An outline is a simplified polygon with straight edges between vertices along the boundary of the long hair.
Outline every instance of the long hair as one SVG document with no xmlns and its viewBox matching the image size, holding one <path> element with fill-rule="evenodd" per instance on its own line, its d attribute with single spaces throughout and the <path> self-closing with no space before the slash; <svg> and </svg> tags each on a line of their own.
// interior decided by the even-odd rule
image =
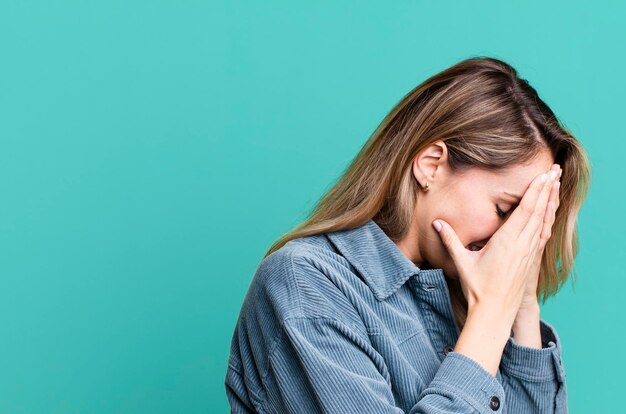
<svg viewBox="0 0 626 414">
<path fill-rule="evenodd" d="M 473 57 L 459 62 L 422 82 L 402 98 L 385 117 L 337 181 L 318 202 L 307 219 L 277 240 L 266 253 L 264 258 L 291 240 L 310 235 L 358 227 L 372 218 L 394 243 L 403 238 L 409 228 L 420 187 L 411 170 L 412 161 L 421 150 L 437 140 L 443 140 L 448 148 L 449 167 L 454 171 L 475 167 L 495 171 L 531 160 L 538 152 L 547 147 L 562 169 L 559 208 L 542 258 L 537 295 L 542 302 L 559 291 L 570 276 L 575 277 L 574 259 L 578 252 L 577 218 L 579 210 L 589 190 L 591 174 L 588 158 L 581 144 L 559 121 L 553 112 L 526 80 L 519 77 L 516 69 L 501 60 L 488 57 Z M 455 317 L 459 326 L 463 327 L 467 314 L 467 303 L 458 280 L 447 280 Z"/>
</svg>

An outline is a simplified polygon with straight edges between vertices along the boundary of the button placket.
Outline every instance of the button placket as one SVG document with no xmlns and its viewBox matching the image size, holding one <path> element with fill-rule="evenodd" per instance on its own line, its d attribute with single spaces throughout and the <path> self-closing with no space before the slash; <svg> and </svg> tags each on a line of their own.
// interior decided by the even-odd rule
<svg viewBox="0 0 626 414">
<path fill-rule="evenodd" d="M 441 338 L 440 324 L 436 320 L 436 316 L 433 307 L 432 292 L 435 288 L 433 284 L 428 281 L 424 280 L 425 273 L 422 271 L 418 273 L 417 277 L 410 279 L 411 287 L 417 299 L 417 305 L 420 310 L 420 312 L 425 329 L 433 345 L 436 349 L 440 349 L 443 345 Z"/>
</svg>

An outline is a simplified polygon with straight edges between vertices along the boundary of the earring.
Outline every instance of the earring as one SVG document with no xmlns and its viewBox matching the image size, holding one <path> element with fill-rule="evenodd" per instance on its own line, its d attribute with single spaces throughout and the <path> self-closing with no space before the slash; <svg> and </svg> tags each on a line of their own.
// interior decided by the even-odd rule
<svg viewBox="0 0 626 414">
<path fill-rule="evenodd" d="M 430 183 L 426 182 L 425 187 L 423 189 L 424 192 L 427 192 L 429 189 L 429 184 Z"/>
</svg>

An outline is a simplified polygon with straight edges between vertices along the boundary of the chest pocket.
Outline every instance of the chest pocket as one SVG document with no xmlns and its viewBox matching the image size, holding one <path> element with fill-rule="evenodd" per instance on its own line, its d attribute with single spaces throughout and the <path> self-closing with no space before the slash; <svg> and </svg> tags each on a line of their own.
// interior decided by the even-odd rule
<svg viewBox="0 0 626 414">
<path fill-rule="evenodd" d="M 372 343 L 387 347 L 391 347 L 396 348 L 396 352 L 406 341 L 419 341 L 428 340 L 428 336 L 421 316 L 418 311 L 412 309 L 407 306 L 396 306 L 399 304 L 388 304 L 382 307 L 368 328 L 368 334 Z"/>
</svg>

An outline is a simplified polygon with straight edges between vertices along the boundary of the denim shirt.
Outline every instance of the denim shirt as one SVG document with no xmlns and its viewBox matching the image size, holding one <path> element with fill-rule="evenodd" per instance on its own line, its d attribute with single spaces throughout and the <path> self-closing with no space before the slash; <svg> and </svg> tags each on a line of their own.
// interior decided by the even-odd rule
<svg viewBox="0 0 626 414">
<path fill-rule="evenodd" d="M 564 366 L 561 359 L 561 343 L 553 326 L 540 319 L 542 349 L 522 346 L 509 337 L 504 348 L 499 368 L 495 377 L 472 359 L 453 350 L 460 333 L 453 316 L 449 293 L 442 269 L 421 269 L 412 263 L 373 220 L 352 229 L 307 236 L 292 240 L 261 261 L 245 296 L 233 335 L 225 380 L 226 393 L 232 412 L 237 413 L 445 413 L 568 413 Z"/>
</svg>

